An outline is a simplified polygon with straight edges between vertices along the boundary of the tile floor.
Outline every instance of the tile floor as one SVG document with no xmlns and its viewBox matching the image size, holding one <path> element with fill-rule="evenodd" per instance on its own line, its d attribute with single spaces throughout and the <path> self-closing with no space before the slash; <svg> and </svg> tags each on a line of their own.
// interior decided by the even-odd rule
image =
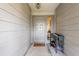
<svg viewBox="0 0 79 59">
<path fill-rule="evenodd" d="M 51 55 L 48 50 L 47 47 L 44 46 L 40 47 L 35 47 L 31 46 L 31 47 L 27 53 L 26 56 L 51 56 Z"/>
<path fill-rule="evenodd" d="M 53 48 L 50 48 L 50 52 L 51 51 L 50 53 L 48 49 L 46 46 L 41 47 L 37 47 L 31 46 L 31 47 L 27 53 L 26 56 L 66 56 L 60 52 L 56 53 L 55 52 Z"/>
<path fill-rule="evenodd" d="M 65 56 L 64 53 L 63 53 L 59 51 L 56 52 L 58 53 L 56 53 L 54 48 L 50 47 L 50 52 L 52 56 Z"/>
</svg>

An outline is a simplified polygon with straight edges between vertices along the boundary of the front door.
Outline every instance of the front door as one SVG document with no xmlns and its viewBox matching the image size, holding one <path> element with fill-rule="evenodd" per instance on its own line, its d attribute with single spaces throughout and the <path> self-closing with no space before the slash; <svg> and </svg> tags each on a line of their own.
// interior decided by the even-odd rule
<svg viewBox="0 0 79 59">
<path fill-rule="evenodd" d="M 34 17 L 33 19 L 33 23 L 34 27 L 33 25 L 34 29 L 34 42 L 39 43 L 45 43 L 47 39 L 47 18 L 42 16 L 37 16 L 39 17 Z"/>
</svg>

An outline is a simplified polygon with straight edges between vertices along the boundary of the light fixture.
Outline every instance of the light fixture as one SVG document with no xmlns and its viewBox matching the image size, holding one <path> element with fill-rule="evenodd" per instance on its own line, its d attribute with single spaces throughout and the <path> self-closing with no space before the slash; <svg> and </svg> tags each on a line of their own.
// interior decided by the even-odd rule
<svg viewBox="0 0 79 59">
<path fill-rule="evenodd" d="M 36 8 L 39 9 L 40 9 L 40 3 L 36 3 Z"/>
</svg>

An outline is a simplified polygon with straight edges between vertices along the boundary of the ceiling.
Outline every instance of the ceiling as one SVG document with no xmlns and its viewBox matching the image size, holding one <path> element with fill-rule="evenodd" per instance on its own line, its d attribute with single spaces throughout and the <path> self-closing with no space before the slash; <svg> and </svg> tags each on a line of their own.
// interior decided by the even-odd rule
<svg viewBox="0 0 79 59">
<path fill-rule="evenodd" d="M 60 4 L 58 3 L 40 3 L 40 9 L 37 9 L 35 5 L 35 3 L 30 3 L 29 6 L 30 6 L 32 11 L 32 15 L 54 15 L 55 13 L 55 11 L 56 7 Z"/>
</svg>

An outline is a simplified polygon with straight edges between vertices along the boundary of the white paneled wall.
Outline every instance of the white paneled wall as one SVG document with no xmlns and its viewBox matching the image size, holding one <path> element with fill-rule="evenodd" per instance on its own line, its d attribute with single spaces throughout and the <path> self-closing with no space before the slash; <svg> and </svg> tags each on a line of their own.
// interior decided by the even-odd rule
<svg viewBox="0 0 79 59">
<path fill-rule="evenodd" d="M 31 28 L 30 24 L 31 16 L 31 12 L 30 14 L 31 11 L 28 5 L 26 4 L 15 4 L 17 3 L 13 4 L 8 4 L 4 3 L 6 4 L 0 4 L 0 56 L 3 55 L 7 56 L 7 55 L 11 56 L 10 55 L 14 56 L 12 55 L 16 56 L 17 55 L 24 55 L 30 45 L 31 34 L 30 31 L 31 33 L 30 29 L 31 30 L 30 26 Z"/>
<path fill-rule="evenodd" d="M 79 57 L 79 4 L 71 3 L 73 4 L 70 3 L 66 3 L 68 4 L 60 4 L 56 10 L 57 20 L 57 32 L 64 34 L 65 37 L 64 44 L 65 42 L 64 47 L 64 51 L 66 55 L 75 55 L 73 56 L 78 55 Z"/>
</svg>

